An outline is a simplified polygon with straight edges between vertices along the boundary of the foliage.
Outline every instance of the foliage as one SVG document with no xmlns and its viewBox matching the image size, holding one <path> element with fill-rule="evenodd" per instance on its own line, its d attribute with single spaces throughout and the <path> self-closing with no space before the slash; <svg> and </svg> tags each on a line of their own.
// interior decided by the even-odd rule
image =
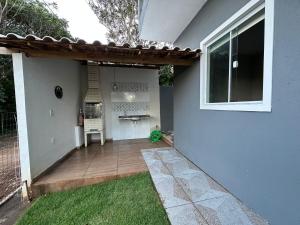
<svg viewBox="0 0 300 225">
<path fill-rule="evenodd" d="M 125 1 L 121 0 L 87 0 L 90 6 L 102 24 L 107 27 L 108 31 L 107 36 L 108 41 L 112 41 L 117 43 L 121 45 L 125 43 L 128 43 L 132 45 L 143 44 L 149 44 L 149 43 L 140 39 L 138 33 L 138 4 L 137 0 L 129 0 Z"/>
<path fill-rule="evenodd" d="M 17 223 L 17 225 L 29 224 L 42 225 L 79 224 L 128 225 L 169 225 L 167 216 L 163 208 L 153 187 L 149 172 L 137 175 L 104 183 L 76 189 L 68 191 L 55 193 L 44 196 L 35 201 L 32 206 Z"/>
<path fill-rule="evenodd" d="M 166 66 L 162 66 L 159 71 L 159 76 L 160 74 L 159 80 L 160 86 L 173 86 L 174 78 L 174 70 L 173 65 L 164 65 Z"/>
<path fill-rule="evenodd" d="M 150 135 L 150 139 L 152 143 L 155 143 L 160 141 L 162 137 L 162 134 L 160 130 L 153 130 Z"/>
<path fill-rule="evenodd" d="M 55 7 L 57 6 L 53 3 L 46 4 L 45 2 L 41 2 L 37 0 L 0 0 L 0 34 L 15 33 L 24 36 L 31 34 L 42 37 L 47 35 L 51 36 L 55 38 L 59 38 L 63 36 L 71 38 L 71 36 L 67 29 L 68 27 L 68 22 L 64 19 L 59 18 L 57 15 L 52 12 L 51 7 Z"/>
<path fill-rule="evenodd" d="M 128 43 L 132 45 L 136 45 L 141 44 L 145 46 L 154 45 L 161 47 L 164 45 L 170 45 L 165 43 L 159 43 L 151 41 L 143 40 L 139 39 L 138 20 L 138 0 L 129 0 L 125 1 L 121 0 L 87 0 L 90 6 L 102 24 L 107 27 L 108 31 L 107 36 L 108 41 L 111 41 L 121 45 L 125 43 Z M 160 78 L 161 82 L 160 81 L 161 85 L 168 85 L 172 84 L 173 76 L 172 71 L 170 66 L 163 66 L 160 73 L 162 77 Z"/>
<path fill-rule="evenodd" d="M 0 83 L 0 104 L 6 103 L 5 102 L 5 91 L 4 86 L 3 88 L 1 81 Z"/>
<path fill-rule="evenodd" d="M 3 55 L 4 56 L 0 56 L 0 112 L 6 111 L 7 112 L 14 112 L 15 110 L 15 101 L 14 84 L 13 77 L 12 60 L 11 56 L 7 56 Z"/>
<path fill-rule="evenodd" d="M 37 0 L 0 0 L 0 34 L 15 33 L 22 36 L 26 36 L 27 34 L 31 34 L 42 37 L 48 35 L 58 39 L 63 36 L 71 38 L 71 36 L 68 30 L 68 22 L 65 20 L 60 18 L 52 12 L 51 7 L 54 8 L 57 6 L 53 3 L 46 4 L 45 2 L 41 2 Z M 11 57 L 5 56 L 0 56 L 0 111 L 15 111 L 15 106 L 14 87 L 12 67 L 12 61 Z"/>
</svg>

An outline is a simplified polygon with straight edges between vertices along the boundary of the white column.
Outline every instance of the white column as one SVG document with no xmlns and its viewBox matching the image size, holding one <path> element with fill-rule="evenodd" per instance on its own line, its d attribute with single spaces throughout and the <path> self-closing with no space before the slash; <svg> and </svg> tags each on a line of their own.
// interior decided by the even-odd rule
<svg viewBox="0 0 300 225">
<path fill-rule="evenodd" d="M 28 129 L 26 109 L 26 102 L 25 81 L 24 76 L 23 59 L 23 55 L 20 53 L 12 53 L 13 61 L 13 69 L 15 89 L 16 105 L 17 113 L 18 127 L 19 145 L 20 157 L 21 173 L 21 177 L 22 181 L 26 181 L 29 186 L 31 183 L 31 176 L 30 163 L 29 150 Z M 25 188 L 23 188 L 23 193 L 26 194 Z"/>
</svg>

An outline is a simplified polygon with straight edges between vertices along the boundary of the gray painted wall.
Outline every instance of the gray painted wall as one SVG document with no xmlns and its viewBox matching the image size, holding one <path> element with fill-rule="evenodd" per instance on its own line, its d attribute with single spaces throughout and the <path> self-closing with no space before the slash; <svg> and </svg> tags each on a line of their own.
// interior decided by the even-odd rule
<svg viewBox="0 0 300 225">
<path fill-rule="evenodd" d="M 173 87 L 164 86 L 160 86 L 160 110 L 161 126 L 161 130 L 166 132 L 171 131 L 173 131 Z"/>
<path fill-rule="evenodd" d="M 42 59 L 40 58 L 30 58 L 23 56 L 23 67 L 25 94 L 23 98 L 26 107 L 27 127 L 28 136 L 31 173 L 32 179 L 38 175 L 75 147 L 75 139 L 74 128 L 77 124 L 77 118 L 79 110 L 80 98 L 80 73 L 79 62 L 68 60 Z M 64 94 L 62 99 L 57 99 L 54 94 L 54 87 L 59 84 L 63 89 Z M 53 110 L 53 116 L 50 116 L 50 110 Z M 51 141 L 54 137 L 54 143 Z"/>
<path fill-rule="evenodd" d="M 275 21 L 272 109 L 271 113 L 199 110 L 199 76 L 200 72 L 199 63 L 195 63 L 192 67 L 185 69 L 175 68 L 174 113 L 175 147 L 183 153 L 206 172 L 249 206 L 268 220 L 274 225 L 300 225 L 299 205 L 300 197 L 300 76 L 300 44 L 299 40 L 300 0 L 275 0 Z M 206 5 L 195 18 L 175 43 L 180 46 L 198 48 L 200 41 L 247 2 L 247 0 L 209 0 Z"/>
</svg>

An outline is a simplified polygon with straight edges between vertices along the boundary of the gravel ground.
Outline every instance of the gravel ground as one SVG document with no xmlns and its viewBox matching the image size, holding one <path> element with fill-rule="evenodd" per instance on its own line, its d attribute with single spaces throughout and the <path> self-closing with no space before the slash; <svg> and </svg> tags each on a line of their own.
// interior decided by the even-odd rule
<svg viewBox="0 0 300 225">
<path fill-rule="evenodd" d="M 22 200 L 20 193 L 18 193 L 11 198 L 11 199 L 6 202 L 1 206 L 0 207 L 0 225 L 14 225 L 18 218 L 22 215 L 25 210 L 29 205 L 28 203 Z"/>
<path fill-rule="evenodd" d="M 1 137 L 0 140 L 0 201 L 19 187 L 21 181 L 20 176 L 20 167 L 19 152 L 17 140 L 17 137 Z"/>
</svg>

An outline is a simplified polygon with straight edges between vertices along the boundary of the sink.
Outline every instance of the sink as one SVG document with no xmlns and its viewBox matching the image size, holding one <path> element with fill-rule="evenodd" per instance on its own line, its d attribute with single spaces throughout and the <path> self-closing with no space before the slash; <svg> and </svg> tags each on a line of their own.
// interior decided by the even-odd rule
<svg viewBox="0 0 300 225">
<path fill-rule="evenodd" d="M 121 120 L 125 120 L 138 121 L 142 119 L 150 118 L 150 115 L 146 114 L 144 115 L 127 115 L 119 116 L 118 118 Z"/>
</svg>

